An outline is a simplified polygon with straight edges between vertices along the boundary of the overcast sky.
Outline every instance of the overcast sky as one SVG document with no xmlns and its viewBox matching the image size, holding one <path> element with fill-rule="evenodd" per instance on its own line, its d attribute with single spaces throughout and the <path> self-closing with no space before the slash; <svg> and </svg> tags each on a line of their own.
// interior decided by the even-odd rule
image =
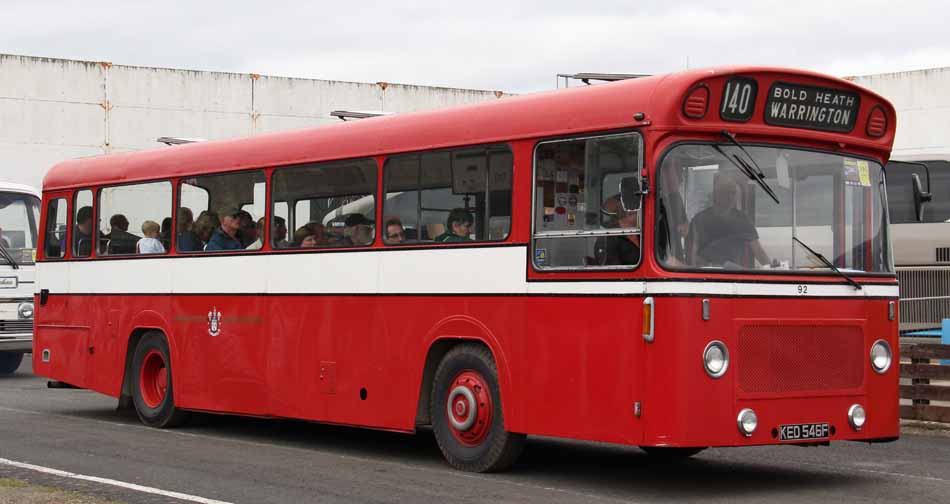
<svg viewBox="0 0 950 504">
<path fill-rule="evenodd" d="M 113 62 L 117 64 L 225 71 L 295 77 L 368 82 L 378 81 L 523 92 L 554 88 L 557 73 L 592 72 L 657 73 L 724 64 L 765 64 L 806 68 L 843 76 L 950 66 L 950 33 L 947 1 L 771 1 L 735 0 L 730 2 L 627 0 L 476 1 L 472 2 L 394 0 L 377 3 L 366 0 L 319 1 L 245 0 L 218 1 L 0 0 L 0 49 L 3 53 Z"/>
</svg>

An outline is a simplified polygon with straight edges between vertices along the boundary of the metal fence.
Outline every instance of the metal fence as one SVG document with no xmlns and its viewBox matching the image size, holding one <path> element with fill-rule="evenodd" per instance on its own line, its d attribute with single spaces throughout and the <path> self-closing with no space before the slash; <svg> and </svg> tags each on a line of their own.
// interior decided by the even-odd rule
<svg viewBox="0 0 950 504">
<path fill-rule="evenodd" d="M 950 318 L 950 266 L 915 266 L 911 267 L 897 267 L 897 274 L 900 285 L 900 332 L 937 328 L 941 326 L 941 321 L 946 318 Z"/>
</svg>

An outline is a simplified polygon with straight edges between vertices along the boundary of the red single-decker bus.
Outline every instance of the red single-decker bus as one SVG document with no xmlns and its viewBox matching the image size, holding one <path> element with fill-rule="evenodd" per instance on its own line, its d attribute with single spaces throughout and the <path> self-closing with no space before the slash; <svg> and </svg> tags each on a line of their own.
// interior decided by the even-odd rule
<svg viewBox="0 0 950 504">
<path fill-rule="evenodd" d="M 462 107 L 373 118 L 310 129 L 62 162 L 44 178 L 41 249 L 38 254 L 34 372 L 59 382 L 108 394 L 133 405 L 144 424 L 160 427 L 176 425 L 191 411 L 289 418 L 407 432 L 429 424 L 449 464 L 470 471 L 502 470 L 514 463 L 529 434 L 634 445 L 663 456 L 688 456 L 706 447 L 895 440 L 898 436 L 898 290 L 889 240 L 883 170 L 894 138 L 895 110 L 885 99 L 850 82 L 810 72 L 760 67 L 734 67 L 691 71 L 515 97 Z"/>
</svg>

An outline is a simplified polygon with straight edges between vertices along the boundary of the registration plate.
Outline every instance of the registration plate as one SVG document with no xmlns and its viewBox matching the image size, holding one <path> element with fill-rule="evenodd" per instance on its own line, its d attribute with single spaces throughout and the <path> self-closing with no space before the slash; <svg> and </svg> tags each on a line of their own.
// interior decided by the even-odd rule
<svg viewBox="0 0 950 504">
<path fill-rule="evenodd" d="M 780 437 L 780 441 L 824 439 L 830 437 L 830 427 L 828 423 L 810 423 L 806 424 L 797 424 L 781 425 L 779 429 Z"/>
</svg>

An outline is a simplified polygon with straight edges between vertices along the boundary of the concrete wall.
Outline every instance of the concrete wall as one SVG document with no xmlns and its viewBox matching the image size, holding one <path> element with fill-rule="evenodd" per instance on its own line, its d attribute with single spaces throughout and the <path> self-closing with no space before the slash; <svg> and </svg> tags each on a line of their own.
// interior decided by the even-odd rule
<svg viewBox="0 0 950 504">
<path fill-rule="evenodd" d="M 892 102 L 897 110 L 897 130 L 893 154 L 894 158 L 907 160 L 940 159 L 950 159 L 950 67 L 925 70 L 852 77 L 847 78 L 862 86 L 881 94 Z"/>
<path fill-rule="evenodd" d="M 0 178 L 39 187 L 46 170 L 58 161 L 72 158 L 160 147 L 155 138 L 163 136 L 221 139 L 312 126 L 340 121 L 328 114 L 334 110 L 378 110 L 390 112 L 408 112 L 499 99 L 499 92 L 379 83 L 361 83 L 287 78 L 242 74 L 124 66 L 102 63 L 7 55 L 0 54 Z"/>
</svg>

